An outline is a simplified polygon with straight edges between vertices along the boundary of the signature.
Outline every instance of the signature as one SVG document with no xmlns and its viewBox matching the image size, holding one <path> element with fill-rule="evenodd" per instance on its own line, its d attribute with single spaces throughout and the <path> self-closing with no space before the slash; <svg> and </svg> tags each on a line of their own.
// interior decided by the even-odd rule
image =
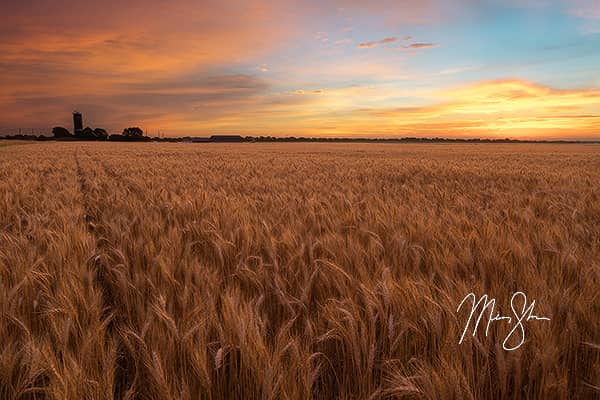
<svg viewBox="0 0 600 400">
<path fill-rule="evenodd" d="M 511 296 L 510 307 L 514 316 L 503 316 L 500 312 L 495 310 L 496 304 L 496 298 L 490 298 L 485 294 L 478 299 L 474 293 L 470 293 L 464 297 L 458 306 L 457 314 L 466 302 L 471 299 L 471 307 L 469 316 L 459 341 L 459 345 L 462 343 L 473 321 L 472 336 L 474 337 L 481 321 L 484 317 L 487 309 L 488 313 L 485 334 L 487 338 L 489 329 L 493 322 L 498 321 L 505 321 L 514 325 L 503 341 L 502 346 L 504 350 L 509 351 L 518 349 L 525 341 L 525 327 L 524 323 L 531 320 L 550 320 L 550 318 L 537 316 L 534 312 L 536 302 L 534 299 L 528 306 L 527 301 L 527 297 L 523 292 L 517 291 Z M 516 338 L 511 341 L 517 341 L 516 345 L 510 346 L 511 338 Z M 518 308 L 519 300 L 522 300 L 522 307 Z"/>
</svg>

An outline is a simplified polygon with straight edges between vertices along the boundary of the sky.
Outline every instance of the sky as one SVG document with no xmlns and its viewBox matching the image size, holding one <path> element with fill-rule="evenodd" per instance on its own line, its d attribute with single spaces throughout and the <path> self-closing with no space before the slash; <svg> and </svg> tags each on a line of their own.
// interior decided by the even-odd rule
<svg viewBox="0 0 600 400">
<path fill-rule="evenodd" d="M 0 135 L 18 131 L 50 134 L 52 126 L 72 127 L 72 111 L 82 111 L 85 125 L 117 133 L 130 126 L 141 126 L 150 136 L 207 136 L 215 134 L 350 137 L 460 137 L 546 139 L 600 139 L 600 0 L 302 0 L 171 0 L 104 0 L 23 0 L 2 5 L 0 16 Z"/>
</svg>

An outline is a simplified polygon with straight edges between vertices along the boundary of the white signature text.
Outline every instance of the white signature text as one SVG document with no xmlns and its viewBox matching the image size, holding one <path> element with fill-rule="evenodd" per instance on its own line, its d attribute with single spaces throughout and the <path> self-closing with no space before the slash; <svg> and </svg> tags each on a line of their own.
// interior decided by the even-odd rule
<svg viewBox="0 0 600 400">
<path fill-rule="evenodd" d="M 461 345 L 472 324 L 472 336 L 475 336 L 480 323 L 484 317 L 487 310 L 487 322 L 485 330 L 486 338 L 488 335 L 490 327 L 494 321 L 505 321 L 513 326 L 503 341 L 502 346 L 504 350 L 509 351 L 518 349 L 525 341 L 525 327 L 524 323 L 531 320 L 545 320 L 549 322 L 550 318 L 537 316 L 534 312 L 536 302 L 534 299 L 529 305 L 527 302 L 527 297 L 523 292 L 517 291 L 511 297 L 510 305 L 513 316 L 504 316 L 498 311 L 496 311 L 496 298 L 488 298 L 486 293 L 478 299 L 474 293 L 470 293 L 464 297 L 458 306 L 457 314 L 464 305 L 470 301 L 470 312 L 459 342 Z M 522 303 L 521 307 L 518 306 Z"/>
</svg>

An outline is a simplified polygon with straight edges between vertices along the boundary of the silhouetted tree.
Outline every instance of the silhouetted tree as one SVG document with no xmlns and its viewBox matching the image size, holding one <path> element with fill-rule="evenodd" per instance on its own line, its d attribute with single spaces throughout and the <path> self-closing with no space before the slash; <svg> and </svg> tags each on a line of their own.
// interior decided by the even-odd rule
<svg viewBox="0 0 600 400">
<path fill-rule="evenodd" d="M 122 135 L 126 137 L 142 137 L 144 133 L 143 132 L 139 127 L 132 127 L 124 129 Z"/>
<path fill-rule="evenodd" d="M 63 127 L 55 127 L 52 129 L 52 133 L 55 138 L 63 138 L 72 137 L 71 133 L 65 128 Z"/>
<path fill-rule="evenodd" d="M 93 131 L 95 137 L 101 139 L 106 139 L 108 136 L 108 134 L 106 130 L 102 128 L 97 128 Z"/>
<path fill-rule="evenodd" d="M 88 139 L 92 139 L 95 137 L 94 132 L 90 127 L 87 127 L 83 129 L 80 135 L 77 136 L 79 137 Z"/>
</svg>

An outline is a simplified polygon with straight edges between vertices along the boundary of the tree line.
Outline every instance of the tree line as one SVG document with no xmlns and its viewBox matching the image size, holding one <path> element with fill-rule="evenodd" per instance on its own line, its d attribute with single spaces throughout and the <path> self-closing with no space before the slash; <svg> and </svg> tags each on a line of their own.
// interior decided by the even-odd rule
<svg viewBox="0 0 600 400">
<path fill-rule="evenodd" d="M 105 129 L 101 128 L 97 128 L 93 129 L 89 127 L 84 128 L 81 132 L 72 133 L 67 129 L 63 127 L 54 127 L 52 130 L 53 138 L 60 140 L 78 139 L 81 140 L 143 140 L 146 138 L 142 129 L 138 127 L 133 127 L 125 128 L 120 136 L 117 134 L 109 135 Z"/>
</svg>

